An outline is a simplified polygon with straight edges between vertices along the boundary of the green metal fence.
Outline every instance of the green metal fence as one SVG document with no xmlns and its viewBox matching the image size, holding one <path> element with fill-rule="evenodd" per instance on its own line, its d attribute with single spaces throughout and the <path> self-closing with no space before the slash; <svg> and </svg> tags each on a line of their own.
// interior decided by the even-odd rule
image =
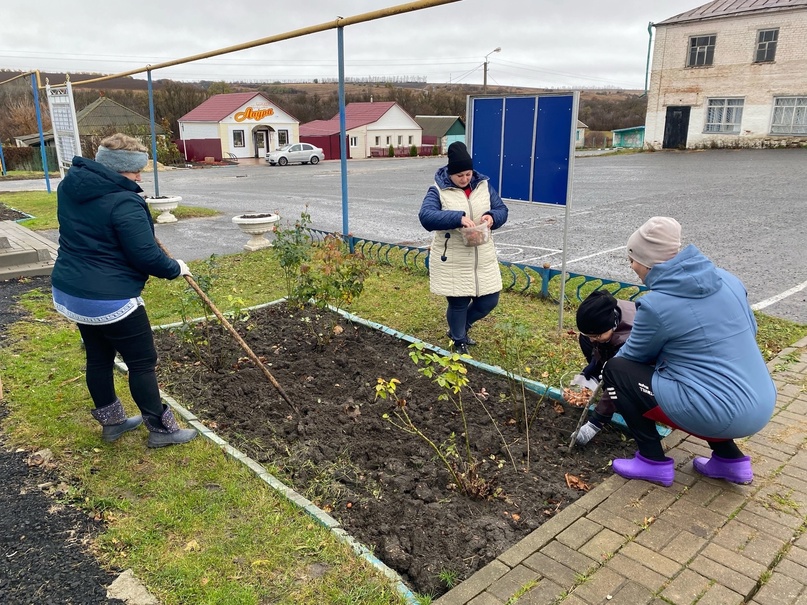
<svg viewBox="0 0 807 605">
<path fill-rule="evenodd" d="M 336 234 L 314 229 L 309 229 L 313 241 L 320 241 L 330 234 L 342 237 L 352 250 L 359 252 L 368 258 L 387 264 L 399 263 L 412 269 L 428 273 L 429 247 L 416 247 Z M 539 267 L 532 265 L 499 261 L 503 279 L 503 289 L 536 296 L 558 302 L 560 298 L 562 272 L 547 265 Z M 633 300 L 648 290 L 645 286 L 581 274 L 567 272 L 564 291 L 565 299 L 569 302 L 580 302 L 595 290 L 604 289 L 609 291 L 617 297 Z"/>
</svg>

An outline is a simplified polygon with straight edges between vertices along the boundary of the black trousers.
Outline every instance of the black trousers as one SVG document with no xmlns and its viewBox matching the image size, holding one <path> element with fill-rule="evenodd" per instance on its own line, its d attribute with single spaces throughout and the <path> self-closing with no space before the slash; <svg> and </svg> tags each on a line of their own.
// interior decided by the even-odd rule
<svg viewBox="0 0 807 605">
<path fill-rule="evenodd" d="M 86 373 L 86 383 L 96 408 L 104 407 L 115 402 L 117 398 L 114 385 L 114 361 L 117 350 L 128 367 L 129 389 L 134 400 L 143 415 L 148 416 L 159 426 L 163 410 L 155 369 L 157 358 L 151 327 L 144 306 L 139 306 L 134 312 L 122 320 L 114 323 L 103 325 L 78 324 L 85 347 L 87 364 Z"/>
<path fill-rule="evenodd" d="M 606 363 L 603 370 L 603 384 L 605 396 L 610 398 L 618 411 L 623 417 L 636 440 L 639 451 L 645 458 L 660 461 L 665 459 L 661 438 L 656 429 L 656 422 L 644 415 L 658 405 L 652 390 L 652 379 L 655 369 L 654 365 L 640 363 L 619 357 L 615 357 Z M 714 453 L 721 457 L 731 459 L 744 456 L 732 439 L 720 441 L 706 441 Z"/>
</svg>

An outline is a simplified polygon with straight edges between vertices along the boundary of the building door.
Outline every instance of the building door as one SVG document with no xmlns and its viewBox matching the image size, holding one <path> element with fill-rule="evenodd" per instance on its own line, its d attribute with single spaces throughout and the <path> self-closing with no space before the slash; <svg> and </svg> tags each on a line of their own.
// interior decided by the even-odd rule
<svg viewBox="0 0 807 605">
<path fill-rule="evenodd" d="M 666 149 L 679 149 L 686 148 L 688 126 L 691 108 L 688 106 L 667 106 L 663 143 L 662 147 Z"/>
<path fill-rule="evenodd" d="M 268 151 L 266 143 L 266 131 L 254 131 L 255 149 L 255 158 L 260 158 L 265 156 Z"/>
</svg>

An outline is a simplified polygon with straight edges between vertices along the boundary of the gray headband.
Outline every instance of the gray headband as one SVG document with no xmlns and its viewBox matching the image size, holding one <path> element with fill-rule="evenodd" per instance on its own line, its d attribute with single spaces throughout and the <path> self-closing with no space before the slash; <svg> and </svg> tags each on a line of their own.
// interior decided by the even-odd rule
<svg viewBox="0 0 807 605">
<path fill-rule="evenodd" d="M 147 152 L 122 150 L 111 150 L 103 146 L 99 146 L 96 155 L 95 160 L 106 167 L 115 172 L 122 173 L 136 173 L 141 171 L 148 163 L 148 156 Z"/>
</svg>

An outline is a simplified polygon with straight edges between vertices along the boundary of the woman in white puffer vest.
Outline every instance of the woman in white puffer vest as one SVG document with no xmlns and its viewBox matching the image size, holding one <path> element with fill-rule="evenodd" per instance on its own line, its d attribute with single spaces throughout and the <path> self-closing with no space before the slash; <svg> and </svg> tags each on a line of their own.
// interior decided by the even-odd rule
<svg viewBox="0 0 807 605">
<path fill-rule="evenodd" d="M 468 354 L 468 347 L 477 343 L 468 336 L 468 331 L 475 322 L 489 314 L 498 304 L 502 281 L 494 244 L 490 232 L 504 225 L 508 216 L 508 209 L 490 183 L 489 178 L 473 170 L 473 162 L 464 143 L 456 141 L 448 147 L 448 164 L 436 172 L 435 181 L 426 194 L 419 213 L 419 220 L 424 228 L 434 233 L 429 259 L 430 291 L 448 298 L 446 317 L 449 329 L 447 333 L 456 352 Z"/>
</svg>

